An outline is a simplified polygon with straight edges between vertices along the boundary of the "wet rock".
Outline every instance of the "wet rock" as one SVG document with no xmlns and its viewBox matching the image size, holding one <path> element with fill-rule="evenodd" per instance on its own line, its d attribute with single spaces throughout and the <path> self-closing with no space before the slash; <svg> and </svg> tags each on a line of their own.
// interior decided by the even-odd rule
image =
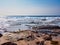
<svg viewBox="0 0 60 45">
<path fill-rule="evenodd" d="M 44 38 L 44 39 L 50 41 L 48 40 L 52 40 L 52 38 L 50 34 L 47 38 L 47 36 L 45 37 Z"/>
<path fill-rule="evenodd" d="M 8 42 L 4 43 L 0 45 L 18 45 L 16 43 Z"/>
<path fill-rule="evenodd" d="M 51 41 L 51 44 L 54 45 L 59 45 L 58 42 L 59 41 Z"/>
<path fill-rule="evenodd" d="M 26 36 L 25 40 L 30 41 L 30 40 L 34 40 L 36 38 L 32 35 L 27 37 Z"/>
<path fill-rule="evenodd" d="M 40 37 L 40 35 L 38 34 L 35 36 Z"/>
<path fill-rule="evenodd" d="M 21 38 L 16 41 L 24 40 L 24 38 Z"/>
<path fill-rule="evenodd" d="M 60 27 L 59 26 L 47 25 L 41 25 L 43 26 L 32 27 L 32 29 L 60 29 Z"/>
<path fill-rule="evenodd" d="M 40 41 L 42 42 L 36 42 L 36 45 L 44 45 L 44 41 Z"/>
<path fill-rule="evenodd" d="M 50 34 L 53 36 L 58 36 L 58 34 Z"/>
<path fill-rule="evenodd" d="M 40 42 L 36 42 L 36 45 L 40 45 Z"/>
<path fill-rule="evenodd" d="M 0 38 L 1 37 L 4 35 L 0 34 Z"/>
<path fill-rule="evenodd" d="M 44 45 L 44 41 L 41 41 L 41 45 Z"/>
</svg>

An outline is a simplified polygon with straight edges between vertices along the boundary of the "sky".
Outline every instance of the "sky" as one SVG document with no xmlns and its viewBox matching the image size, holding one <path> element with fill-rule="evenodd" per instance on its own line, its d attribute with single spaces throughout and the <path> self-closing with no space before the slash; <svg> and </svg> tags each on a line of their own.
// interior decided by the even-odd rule
<svg viewBox="0 0 60 45">
<path fill-rule="evenodd" d="M 60 15 L 60 0 L 0 0 L 0 15 L 4 15 L 2 16 L 7 15 Z"/>
</svg>

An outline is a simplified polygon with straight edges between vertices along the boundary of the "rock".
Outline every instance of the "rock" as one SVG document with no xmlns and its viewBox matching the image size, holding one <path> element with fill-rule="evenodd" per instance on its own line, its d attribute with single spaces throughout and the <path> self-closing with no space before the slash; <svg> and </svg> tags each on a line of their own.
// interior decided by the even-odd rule
<svg viewBox="0 0 60 45">
<path fill-rule="evenodd" d="M 16 43 L 8 42 L 4 43 L 0 45 L 18 45 Z"/>
<path fill-rule="evenodd" d="M 51 35 L 44 37 L 44 39 L 50 41 L 48 40 L 52 40 L 52 39 Z"/>
<path fill-rule="evenodd" d="M 1 37 L 4 35 L 0 34 L 0 38 Z"/>
<path fill-rule="evenodd" d="M 40 45 L 40 42 L 36 42 L 36 45 Z"/>
<path fill-rule="evenodd" d="M 32 27 L 32 29 L 60 29 L 60 27 L 59 26 L 47 25 L 40 25 L 42 26 Z"/>
<path fill-rule="evenodd" d="M 30 41 L 30 40 L 34 40 L 36 38 L 32 35 L 27 37 L 26 36 L 25 40 Z"/>
<path fill-rule="evenodd" d="M 21 38 L 16 41 L 24 40 L 24 38 Z"/>
<path fill-rule="evenodd" d="M 44 41 L 40 41 L 42 42 L 36 42 L 36 45 L 44 45 Z"/>
</svg>

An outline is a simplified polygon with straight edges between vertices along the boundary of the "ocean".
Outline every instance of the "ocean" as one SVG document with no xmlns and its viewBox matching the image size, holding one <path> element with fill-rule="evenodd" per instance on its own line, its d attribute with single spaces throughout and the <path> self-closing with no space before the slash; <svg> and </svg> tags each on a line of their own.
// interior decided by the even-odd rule
<svg viewBox="0 0 60 45">
<path fill-rule="evenodd" d="M 46 25 L 56 25 L 60 26 L 60 16 L 7 16 L 3 17 L 0 17 L 0 30 L 15 31 L 16 31 L 20 29 L 21 30 L 31 30 L 33 26 L 37 26 Z"/>
</svg>

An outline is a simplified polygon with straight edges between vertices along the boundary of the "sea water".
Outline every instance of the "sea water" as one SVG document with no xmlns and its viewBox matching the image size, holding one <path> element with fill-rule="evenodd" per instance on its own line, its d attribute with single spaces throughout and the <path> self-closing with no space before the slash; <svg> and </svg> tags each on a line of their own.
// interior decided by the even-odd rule
<svg viewBox="0 0 60 45">
<path fill-rule="evenodd" d="M 21 30 L 30 30 L 32 28 L 30 27 L 36 26 L 47 25 L 51 24 L 52 25 L 56 25 L 60 26 L 60 17 L 47 17 L 35 16 L 7 16 L 3 17 L 0 17 L 0 30 L 15 31 L 20 29 Z"/>
</svg>

